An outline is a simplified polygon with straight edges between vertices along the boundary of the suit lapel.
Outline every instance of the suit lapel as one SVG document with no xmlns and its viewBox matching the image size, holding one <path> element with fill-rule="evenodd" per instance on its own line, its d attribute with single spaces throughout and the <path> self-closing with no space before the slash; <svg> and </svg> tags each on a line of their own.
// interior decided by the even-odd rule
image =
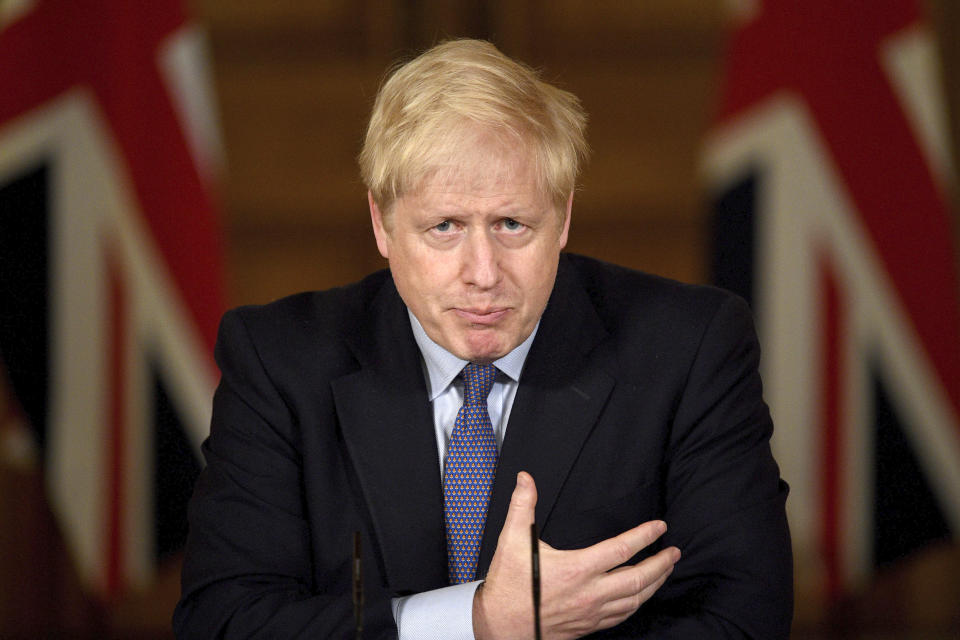
<svg viewBox="0 0 960 640">
<path fill-rule="evenodd" d="M 614 379 L 606 369 L 610 354 L 598 347 L 607 334 L 585 291 L 565 259 L 561 258 L 557 281 L 526 362 L 505 435 L 484 530 L 479 562 L 480 575 L 485 575 L 495 550 L 498 536 L 503 525 L 518 471 L 525 470 L 533 476 L 539 492 L 535 518 L 541 528 L 545 525 L 558 494 L 583 444 L 593 427 L 614 385 Z"/>
<path fill-rule="evenodd" d="M 360 482 L 382 552 L 387 579 L 392 590 L 400 594 L 424 591 L 447 584 L 447 563 L 442 508 L 442 491 L 433 421 L 417 348 L 410 327 L 406 309 L 390 279 L 371 305 L 367 323 L 359 332 L 355 351 L 362 369 L 332 382 L 336 407 L 346 445 Z"/>
</svg>

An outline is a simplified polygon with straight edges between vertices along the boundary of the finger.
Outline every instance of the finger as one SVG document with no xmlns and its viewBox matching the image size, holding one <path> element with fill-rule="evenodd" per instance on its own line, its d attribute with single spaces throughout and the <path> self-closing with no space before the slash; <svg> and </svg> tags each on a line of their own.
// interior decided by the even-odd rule
<svg viewBox="0 0 960 640">
<path fill-rule="evenodd" d="M 604 603 L 600 608 L 599 612 L 600 620 L 597 624 L 596 629 L 606 629 L 621 623 L 636 612 L 664 583 L 672 571 L 672 569 L 634 596 L 622 598 Z"/>
<path fill-rule="evenodd" d="M 659 538 L 667 529 L 666 523 L 659 520 L 644 523 L 618 535 L 595 544 L 582 550 L 588 562 L 598 571 L 605 572 L 627 562 L 631 558 Z"/>
<path fill-rule="evenodd" d="M 675 558 L 679 558 L 679 550 L 675 554 L 671 554 L 672 549 L 665 549 L 658 554 L 647 559 L 653 561 L 649 565 L 629 567 L 625 567 L 616 570 L 619 574 L 616 579 L 626 579 L 626 586 L 622 583 L 615 586 L 609 593 L 609 600 L 614 601 L 618 597 L 629 598 L 639 594 L 641 602 L 645 602 L 670 577 L 676 564 Z"/>
<path fill-rule="evenodd" d="M 537 498 L 536 487 L 533 478 L 526 472 L 522 471 L 517 474 L 517 482 L 511 498 L 502 533 L 516 532 L 529 536 L 530 526 L 534 521 Z"/>
<path fill-rule="evenodd" d="M 672 568 L 667 572 L 633 596 L 626 597 L 604 603 L 600 609 L 601 622 L 597 628 L 605 628 L 618 624 L 633 614 L 659 590 L 672 572 Z"/>
<path fill-rule="evenodd" d="M 630 598 L 647 593 L 646 597 L 642 597 L 640 602 L 645 601 L 663 582 L 671 574 L 676 563 L 680 557 L 680 551 L 675 547 L 669 547 L 635 565 L 620 567 L 609 572 L 600 580 L 597 586 L 602 598 L 608 601 L 615 601 L 622 598 Z"/>
</svg>

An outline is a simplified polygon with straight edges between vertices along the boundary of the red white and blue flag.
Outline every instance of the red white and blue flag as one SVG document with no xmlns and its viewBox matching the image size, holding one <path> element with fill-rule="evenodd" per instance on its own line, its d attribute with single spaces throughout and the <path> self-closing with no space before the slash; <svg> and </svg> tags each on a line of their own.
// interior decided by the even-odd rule
<svg viewBox="0 0 960 640">
<path fill-rule="evenodd" d="M 186 532 L 185 506 L 199 467 L 198 447 L 208 428 L 211 394 L 217 377 L 210 355 L 222 307 L 221 251 L 212 185 L 219 162 L 219 142 L 206 73 L 203 38 L 178 1 L 128 2 L 121 0 L 20 0 L 0 4 L 0 236 L 0 356 L 22 417 L 32 426 L 41 452 L 49 502 L 86 586 L 108 599 L 150 580 L 158 560 L 181 546 Z"/>
<path fill-rule="evenodd" d="M 935 46 L 918 0 L 770 0 L 744 3 L 728 50 L 719 116 L 707 144 L 705 167 L 714 197 L 715 281 L 748 297 L 755 311 L 764 351 L 762 365 L 766 394 L 776 425 L 774 447 L 783 475 L 793 487 L 788 506 L 800 585 L 834 597 L 862 585 L 874 571 L 934 541 L 949 539 L 960 531 L 960 287 L 954 229 L 946 198 L 954 179 Z"/>
</svg>

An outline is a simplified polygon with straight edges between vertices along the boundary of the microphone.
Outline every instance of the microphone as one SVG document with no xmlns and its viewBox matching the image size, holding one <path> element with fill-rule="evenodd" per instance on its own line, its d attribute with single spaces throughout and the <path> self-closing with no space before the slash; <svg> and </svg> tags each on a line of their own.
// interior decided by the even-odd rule
<svg viewBox="0 0 960 640">
<path fill-rule="evenodd" d="M 363 629 L 362 610 L 363 612 L 363 596 L 361 562 L 361 535 L 359 531 L 355 531 L 353 535 L 353 570 L 352 593 L 354 617 L 355 629 L 355 640 L 361 640 Z"/>
<path fill-rule="evenodd" d="M 539 550 L 539 538 L 536 523 L 531 524 L 531 553 L 532 587 L 535 639 L 542 640 L 540 618 L 540 602 L 541 594 L 540 573 Z"/>
</svg>

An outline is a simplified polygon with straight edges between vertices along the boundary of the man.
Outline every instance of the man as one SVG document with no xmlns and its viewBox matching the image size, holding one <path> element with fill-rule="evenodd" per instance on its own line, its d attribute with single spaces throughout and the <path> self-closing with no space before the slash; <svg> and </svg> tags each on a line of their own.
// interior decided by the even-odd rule
<svg viewBox="0 0 960 640">
<path fill-rule="evenodd" d="M 377 245 L 391 267 L 349 287 L 301 295 L 224 315 L 216 353 L 222 372 L 202 474 L 191 506 L 189 539 L 175 627 L 180 637 L 350 637 L 354 634 L 353 534 L 362 535 L 364 637 L 438 638 L 532 638 L 534 633 L 530 562 L 530 524 L 540 529 L 543 638 L 577 638 L 591 633 L 624 638 L 787 637 L 791 613 L 791 560 L 784 506 L 786 491 L 767 445 L 772 428 L 757 373 L 758 347 L 745 303 L 716 289 L 685 285 L 562 253 L 569 231 L 574 184 L 586 148 L 584 115 L 575 97 L 546 84 L 484 41 L 453 41 L 438 46 L 397 70 L 378 93 L 360 160 Z"/>
</svg>

